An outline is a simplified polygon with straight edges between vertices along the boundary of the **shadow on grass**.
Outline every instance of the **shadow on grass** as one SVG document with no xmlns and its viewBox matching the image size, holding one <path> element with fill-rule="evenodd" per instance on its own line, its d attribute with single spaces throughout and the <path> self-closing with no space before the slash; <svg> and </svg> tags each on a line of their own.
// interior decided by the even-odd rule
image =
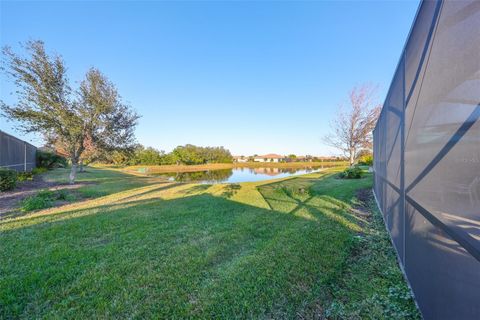
<svg viewBox="0 0 480 320">
<path fill-rule="evenodd" d="M 109 317 L 212 318 L 303 318 L 324 317 L 323 311 L 335 293 L 336 284 L 342 275 L 347 259 L 351 255 L 353 236 L 357 233 L 359 220 L 347 212 L 352 204 L 329 195 L 312 192 L 310 187 L 322 181 L 298 178 L 258 187 L 259 191 L 270 206 L 271 210 L 233 201 L 224 194 L 217 196 L 206 193 L 210 185 L 196 185 L 175 191 L 182 197 L 167 200 L 153 194 L 180 185 L 175 184 L 141 187 L 132 195 L 109 203 L 7 222 L 0 236 L 0 258 L 8 257 L 0 267 L 0 273 L 3 277 L 0 292 L 0 318 L 71 316 L 77 318 Z M 224 192 L 237 192 L 236 185 Z"/>
<path fill-rule="evenodd" d="M 211 185 L 209 184 L 202 184 L 198 185 L 195 185 L 187 189 L 179 191 L 178 193 L 182 195 L 188 196 L 204 192 L 205 191 L 211 187 Z"/>
<path fill-rule="evenodd" d="M 122 198 L 122 204 L 126 200 L 128 200 L 151 194 L 157 192 L 162 191 L 176 187 L 182 185 L 182 183 L 176 183 L 164 182 L 166 183 L 161 183 L 160 186 L 152 188 L 142 192 L 139 192 L 133 195 Z"/>
<path fill-rule="evenodd" d="M 1 213 L 0 218 L 0 226 L 2 220 L 7 220 L 9 219 L 18 217 L 21 213 L 19 213 L 19 210 L 13 210 L 9 211 Z"/>
<path fill-rule="evenodd" d="M 321 240 L 318 222 L 282 212 L 255 207 L 208 194 L 202 194 L 168 200 L 158 198 L 126 201 L 122 203 L 103 205 L 56 214 L 56 219 L 47 221 L 34 220 L 40 223 L 32 225 L 19 225 L 3 232 L 0 237 L 4 246 L 0 251 L 0 256 L 9 256 L 8 263 L 2 266 L 4 278 L 0 296 L 9 296 L 8 301 L 2 301 L 4 317 L 44 315 L 48 317 L 48 312 L 65 312 L 74 308 L 79 316 L 94 316 L 98 302 L 113 296 L 123 301 L 118 292 L 133 292 L 131 296 L 126 293 L 125 308 L 149 308 L 149 301 L 143 304 L 142 292 L 147 285 L 154 299 L 175 302 L 162 311 L 150 305 L 159 315 L 170 310 L 165 316 L 180 316 L 194 304 L 201 303 L 201 308 L 186 314 L 194 315 L 213 316 L 221 310 L 229 317 L 239 313 L 261 315 L 265 307 L 277 300 L 279 306 L 268 308 L 268 312 L 290 315 L 296 314 L 306 296 L 305 290 L 316 296 L 319 289 L 311 284 L 304 283 L 304 277 L 297 278 L 296 273 L 304 273 L 313 279 L 327 277 L 322 273 L 328 273 L 332 262 L 327 259 L 311 260 L 315 252 L 334 252 L 338 243 L 344 243 L 350 234 L 349 227 L 338 221 L 331 220 L 341 231 L 337 244 Z M 98 289 L 92 299 L 72 299 L 78 295 L 94 287 Z M 28 309 L 29 305 L 41 304 L 48 300 L 49 306 L 41 310 Z M 336 274 L 340 260 L 332 265 L 331 271 Z M 185 298 L 184 292 L 196 296 Z M 289 303 L 284 306 L 279 302 L 285 300 Z M 294 292 L 289 296 L 285 296 L 285 292 Z M 32 266 L 38 271 L 32 273 Z M 298 267 L 300 271 L 291 272 Z"/>
<path fill-rule="evenodd" d="M 352 230 L 360 231 L 362 226 L 367 223 L 366 219 L 350 213 L 356 202 L 354 194 L 351 194 L 350 202 L 345 200 L 349 196 L 341 195 L 345 198 L 341 200 L 330 195 L 317 192 L 318 187 L 335 178 L 335 174 L 326 174 L 316 179 L 299 177 L 292 179 L 272 183 L 260 186 L 257 189 L 271 210 L 292 214 L 296 214 L 303 210 L 312 216 L 327 215 L 331 218 L 339 222 L 349 226 Z M 340 183 L 349 183 L 343 181 Z M 346 194 L 350 193 L 345 191 Z"/>
<path fill-rule="evenodd" d="M 230 198 L 234 196 L 241 188 L 241 185 L 239 184 L 229 184 L 224 187 L 223 191 L 220 196 L 226 198 Z"/>
<path fill-rule="evenodd" d="M 352 204 L 324 195 L 312 195 L 310 189 L 334 174 L 326 174 L 316 179 L 298 177 L 282 181 L 267 184 L 259 186 L 257 190 L 273 212 L 293 214 L 303 209 L 308 210 L 312 208 L 316 214 L 326 210 L 331 214 L 338 215 L 350 223 L 360 223 L 359 218 L 346 212 Z M 123 197 L 120 193 L 128 191 L 132 192 L 132 188 L 118 192 L 119 198 L 116 204 L 103 204 L 95 205 L 95 201 L 102 201 L 104 198 L 94 199 L 91 206 L 88 201 L 84 202 L 85 206 L 78 209 L 60 208 L 58 212 L 29 216 L 15 220 L 0 221 L 0 228 L 5 230 L 22 228 L 34 225 L 38 223 L 45 224 L 60 220 L 64 221 L 86 215 L 93 215 L 108 211 L 126 208 L 133 208 L 142 203 L 141 201 L 131 201 L 138 198 L 146 197 L 157 192 L 163 191 L 185 184 L 181 183 L 161 182 L 157 181 L 156 186 L 152 188 L 153 183 L 139 187 L 137 193 Z M 178 190 L 177 193 L 185 198 L 203 194 L 211 185 L 206 184 L 202 185 L 195 185 L 184 190 Z M 241 189 L 241 185 L 231 184 L 225 187 L 223 192 L 217 197 L 228 199 Z M 121 177 L 132 177 L 131 175 L 102 169 L 96 169 L 108 176 Z M 233 203 L 248 208 L 258 208 L 245 204 Z M 171 200 L 163 200 L 160 196 L 151 201 L 173 201 Z M 116 195 L 116 193 L 105 197 L 106 201 L 111 201 L 107 197 Z M 320 200 L 320 205 L 315 205 L 314 201 Z M 212 196 L 211 203 L 216 198 Z M 147 179 L 149 177 L 140 177 Z"/>
<path fill-rule="evenodd" d="M 107 187 L 110 185 L 116 185 L 121 190 L 127 190 L 134 187 L 136 185 L 141 186 L 140 185 L 144 186 L 161 182 L 168 182 L 164 179 L 150 176 L 140 175 L 108 169 L 109 168 L 101 168 L 89 167 L 87 172 L 79 173 L 76 180 L 77 183 L 90 183 L 99 186 Z M 68 183 L 68 176 L 70 172 L 70 168 L 64 169 L 59 169 L 61 168 L 48 172 L 44 176 L 44 180 L 59 183 Z"/>
<path fill-rule="evenodd" d="M 62 209 L 62 207 L 56 208 L 49 208 L 48 211 L 57 210 L 59 211 L 52 213 L 48 212 L 43 215 L 40 213 L 32 212 L 33 216 L 25 215 L 18 215 L 18 212 L 12 212 L 7 215 L 3 214 L 0 220 L 0 229 L 4 229 L 17 224 L 33 225 L 37 222 L 44 223 L 59 219 L 65 220 L 70 216 L 75 216 L 87 211 L 92 210 L 95 215 L 98 211 L 105 210 L 116 207 L 124 207 L 131 206 L 132 200 L 140 197 L 144 197 L 156 192 L 164 191 L 182 185 L 181 183 L 170 183 L 167 182 L 158 184 L 153 188 L 149 188 L 150 186 L 138 188 L 143 189 L 148 188 L 148 190 L 136 192 L 135 194 L 120 198 L 117 203 L 113 205 L 109 204 L 101 205 L 95 205 L 96 202 L 108 199 L 109 195 L 84 201 L 77 202 L 67 205 L 67 208 Z M 68 209 L 71 205 L 85 206 L 78 209 Z M 14 218 L 19 218 L 16 220 L 8 220 L 9 217 Z"/>
</svg>

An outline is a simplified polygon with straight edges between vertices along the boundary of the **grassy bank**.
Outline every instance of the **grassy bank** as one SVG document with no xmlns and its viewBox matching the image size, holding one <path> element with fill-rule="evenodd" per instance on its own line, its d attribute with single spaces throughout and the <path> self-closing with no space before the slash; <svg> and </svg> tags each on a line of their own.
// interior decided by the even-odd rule
<svg viewBox="0 0 480 320">
<path fill-rule="evenodd" d="M 410 297 L 379 215 L 368 196 L 372 181 L 370 174 L 360 180 L 344 180 L 335 178 L 337 169 L 283 180 L 252 183 L 208 185 L 167 182 L 159 178 L 129 175 L 119 171 L 88 168 L 88 172 L 79 174 L 79 182 L 85 184 L 77 191 L 88 195 L 91 199 L 18 217 L 0 222 L 0 318 L 186 318 L 190 317 L 209 318 L 416 318 L 418 314 Z M 67 179 L 67 170 L 55 170 L 46 177 L 56 181 Z"/>
<path fill-rule="evenodd" d="M 129 166 L 121 169 L 127 172 L 143 172 L 156 173 L 179 172 L 190 172 L 212 170 L 216 170 L 238 168 L 263 168 L 267 167 L 286 168 L 324 167 L 342 166 L 346 166 L 348 162 L 338 162 L 327 161 L 323 162 L 290 162 L 286 163 L 258 162 L 236 163 L 221 163 L 198 165 L 172 165 L 150 166 L 145 166 L 141 165 L 137 166 Z"/>
</svg>

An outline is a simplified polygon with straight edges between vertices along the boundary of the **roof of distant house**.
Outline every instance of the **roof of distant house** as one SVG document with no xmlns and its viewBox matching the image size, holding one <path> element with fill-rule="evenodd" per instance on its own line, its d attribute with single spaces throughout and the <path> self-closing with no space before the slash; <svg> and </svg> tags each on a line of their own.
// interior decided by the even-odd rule
<svg viewBox="0 0 480 320">
<path fill-rule="evenodd" d="M 274 159 L 279 159 L 284 158 L 286 157 L 276 154 L 267 154 L 265 155 L 257 156 L 254 158 Z"/>
</svg>

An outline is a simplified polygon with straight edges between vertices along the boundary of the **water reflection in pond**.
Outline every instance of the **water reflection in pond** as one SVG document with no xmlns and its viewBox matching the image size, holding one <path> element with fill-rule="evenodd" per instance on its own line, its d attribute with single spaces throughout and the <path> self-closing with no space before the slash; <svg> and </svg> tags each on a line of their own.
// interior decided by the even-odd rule
<svg viewBox="0 0 480 320">
<path fill-rule="evenodd" d="M 190 172 L 182 172 L 162 173 L 157 176 L 163 176 L 173 181 L 184 182 L 215 183 L 229 183 L 250 182 L 266 180 L 286 177 L 294 175 L 299 175 L 314 172 L 319 170 L 323 167 L 291 168 L 266 167 L 264 168 L 239 168 Z"/>
</svg>

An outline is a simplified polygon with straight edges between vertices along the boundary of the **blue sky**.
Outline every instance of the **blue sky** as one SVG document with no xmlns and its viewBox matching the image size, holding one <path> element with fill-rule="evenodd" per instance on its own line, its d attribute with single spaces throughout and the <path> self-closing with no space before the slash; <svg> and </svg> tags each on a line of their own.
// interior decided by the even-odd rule
<svg viewBox="0 0 480 320">
<path fill-rule="evenodd" d="M 14 2 L 0 1 L 0 44 L 10 46 L 19 51 L 18 43 L 31 39 L 41 39 L 46 43 L 47 49 L 62 54 L 67 64 L 72 84 L 78 83 L 88 68 L 95 65 L 117 85 L 122 97 L 142 115 L 136 132 L 139 143 L 167 151 L 186 143 L 215 146 L 223 145 L 235 154 L 290 153 L 320 155 L 337 153 L 322 143 L 322 138 L 329 130 L 329 124 L 339 103 L 343 102 L 352 86 L 366 82 L 379 84 L 378 100 L 383 101 L 418 5 L 418 1 L 282 2 L 269 1 L 259 2 L 220 1 L 168 2 L 109 1 L 105 2 Z M 13 87 L 2 74 L 0 98 L 9 103 L 14 102 Z M 2 130 L 19 136 L 12 123 L 2 118 L 0 124 Z M 42 142 L 31 134 L 27 139 L 38 145 Z"/>
</svg>

